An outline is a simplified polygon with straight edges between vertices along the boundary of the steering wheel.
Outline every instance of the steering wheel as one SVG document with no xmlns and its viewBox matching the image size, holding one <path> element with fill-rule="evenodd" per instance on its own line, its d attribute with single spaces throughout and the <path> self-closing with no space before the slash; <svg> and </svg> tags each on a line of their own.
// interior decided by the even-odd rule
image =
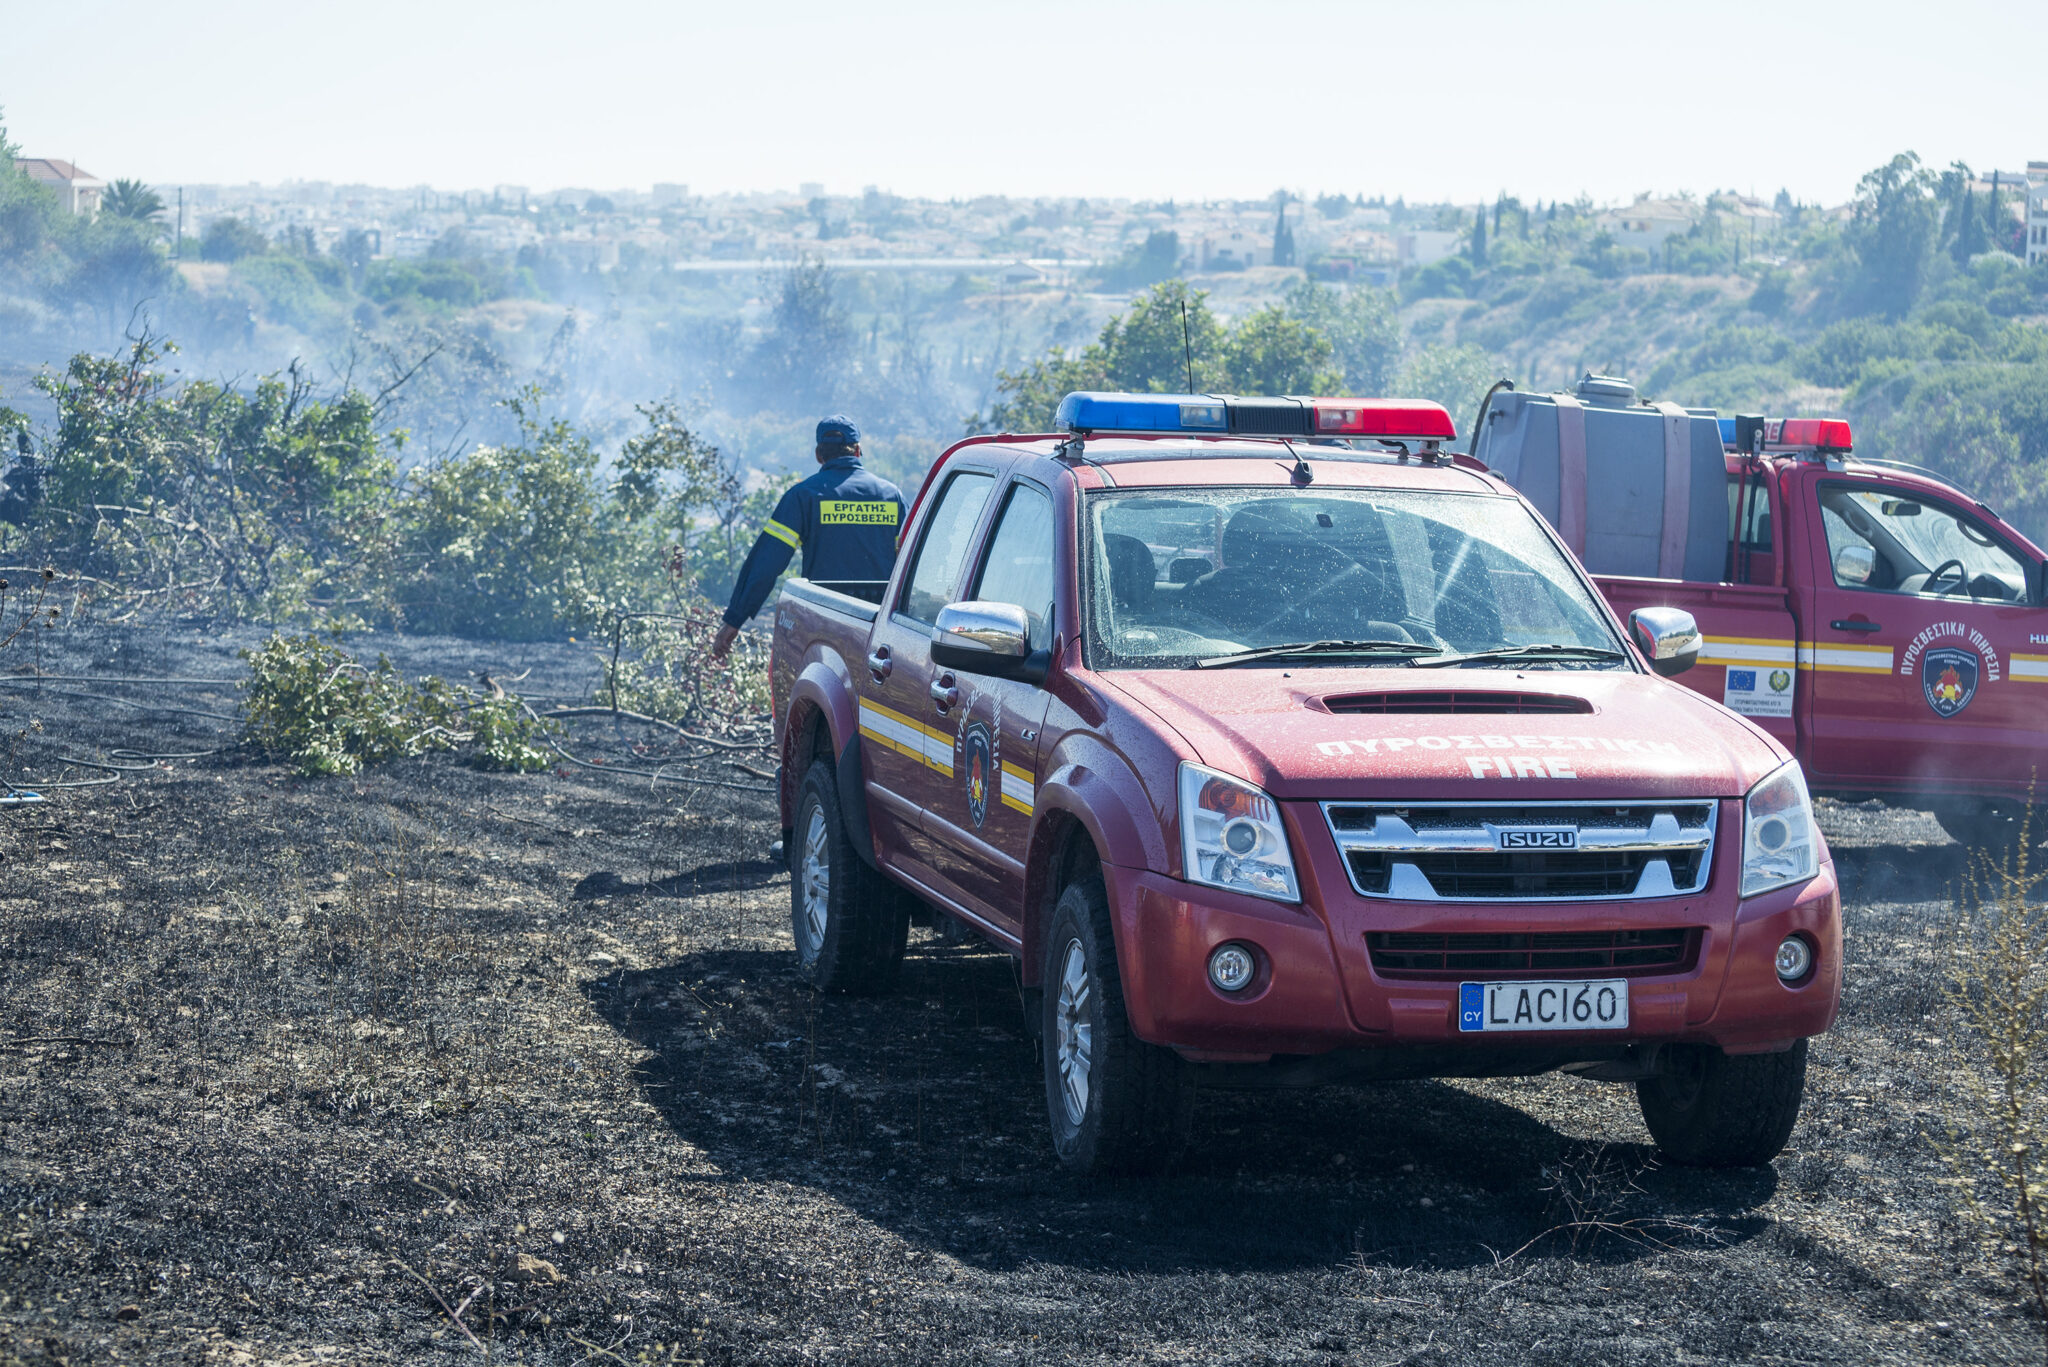
<svg viewBox="0 0 2048 1367">
<path fill-rule="evenodd" d="M 1347 581 L 1365 573 L 1365 567 L 1354 559 L 1347 568 L 1340 571 L 1312 593 L 1287 607 L 1277 614 L 1259 624 L 1257 630 L 1263 633 L 1274 631 L 1292 618 L 1305 613 L 1309 608 L 1323 600 Z"/>
<path fill-rule="evenodd" d="M 1968 584 L 1965 568 L 1961 561 L 1952 558 L 1937 566 L 1922 583 L 1921 591 L 1949 596 L 1956 592 L 1968 592 Z M 1956 584 L 1954 589 L 1938 589 L 1934 587 L 1951 568 L 1955 571 Z"/>
</svg>

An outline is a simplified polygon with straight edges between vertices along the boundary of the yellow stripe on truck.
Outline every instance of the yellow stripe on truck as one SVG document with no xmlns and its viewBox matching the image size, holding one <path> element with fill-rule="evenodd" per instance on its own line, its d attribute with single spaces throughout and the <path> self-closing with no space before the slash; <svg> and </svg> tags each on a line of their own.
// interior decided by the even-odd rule
<svg viewBox="0 0 2048 1367">
<path fill-rule="evenodd" d="M 955 770 L 952 762 L 953 742 L 951 737 L 909 717 L 871 702 L 863 701 L 860 705 L 860 730 L 863 735 L 898 753 L 920 761 L 944 776 L 951 777 Z"/>
<path fill-rule="evenodd" d="M 1035 811 L 1035 777 L 1033 773 L 1005 760 L 1001 766 L 1001 802 L 1028 817 Z"/>
<path fill-rule="evenodd" d="M 2008 667 L 2007 675 L 2011 680 L 2048 683 L 2048 655 L 2014 653 L 2008 657 Z"/>
<path fill-rule="evenodd" d="M 1818 646 L 1801 645 L 1798 649 L 1798 666 L 1801 670 L 1890 674 L 1894 666 L 1894 651 L 1891 647 L 1846 645 Z"/>
<path fill-rule="evenodd" d="M 1697 661 L 1703 665 L 1792 665 L 1796 662 L 1795 641 L 1788 639 L 1707 636 L 1703 638 Z"/>
</svg>

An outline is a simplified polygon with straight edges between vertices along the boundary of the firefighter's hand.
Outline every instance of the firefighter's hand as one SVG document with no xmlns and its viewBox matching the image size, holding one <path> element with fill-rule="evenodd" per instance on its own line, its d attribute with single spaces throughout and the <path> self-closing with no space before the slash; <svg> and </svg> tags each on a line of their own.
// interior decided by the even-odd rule
<svg viewBox="0 0 2048 1367">
<path fill-rule="evenodd" d="M 738 628 L 729 624 L 721 626 L 713 641 L 711 649 L 711 659 L 715 662 L 721 662 L 725 660 L 738 633 Z"/>
</svg>

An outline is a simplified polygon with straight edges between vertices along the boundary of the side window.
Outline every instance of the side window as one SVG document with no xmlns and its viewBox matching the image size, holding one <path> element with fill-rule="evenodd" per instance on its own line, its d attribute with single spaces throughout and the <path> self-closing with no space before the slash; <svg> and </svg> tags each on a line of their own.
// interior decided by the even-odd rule
<svg viewBox="0 0 2048 1367">
<path fill-rule="evenodd" d="M 1748 482 L 1747 500 L 1744 504 L 1743 482 L 1739 476 L 1730 476 L 1727 484 L 1730 534 L 1731 541 L 1753 552 L 1768 554 L 1772 549 L 1772 524 L 1769 495 L 1761 476 L 1751 476 Z M 1736 525 L 1738 516 L 1742 522 L 1741 528 Z"/>
<path fill-rule="evenodd" d="M 1838 586 L 1920 595 L 1998 601 L 2024 601 L 2028 591 L 2026 568 L 1981 521 L 1935 500 L 1901 497 L 1896 489 L 1864 488 L 1825 482 L 1818 490 L 1832 569 Z"/>
<path fill-rule="evenodd" d="M 924 528 L 915 565 L 908 580 L 900 610 L 917 621 L 930 624 L 951 599 L 968 557 L 972 535 L 994 486 L 994 476 L 966 470 L 953 476 L 946 484 Z"/>
<path fill-rule="evenodd" d="M 1051 644 L 1047 618 L 1054 593 L 1054 534 L 1051 498 L 1034 486 L 1019 483 L 1013 488 L 989 542 L 989 547 L 972 598 L 1022 607 L 1030 621 L 1030 645 L 1036 650 Z"/>
</svg>

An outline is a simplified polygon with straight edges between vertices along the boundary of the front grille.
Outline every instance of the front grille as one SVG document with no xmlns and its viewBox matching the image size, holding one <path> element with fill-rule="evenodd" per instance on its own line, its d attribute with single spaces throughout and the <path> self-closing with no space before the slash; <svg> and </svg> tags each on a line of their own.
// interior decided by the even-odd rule
<svg viewBox="0 0 2048 1367">
<path fill-rule="evenodd" d="M 1440 979 L 1509 978 L 1521 976 L 1635 976 L 1689 971 L 1694 964 L 1701 935 L 1697 928 L 1661 928 L 1642 930 L 1516 933 L 1447 933 L 1369 932 L 1366 938 L 1373 968 L 1381 976 Z"/>
<path fill-rule="evenodd" d="M 1683 895 L 1703 889 L 1710 869 L 1717 810 L 1711 801 L 1600 807 L 1574 804 L 1323 804 L 1327 822 L 1357 891 L 1368 896 L 1415 900 L 1471 900 L 1476 901 L 1620 899 Z M 1564 847 L 1533 847 L 1525 833 L 1534 830 Z"/>
<path fill-rule="evenodd" d="M 1344 714 L 1587 714 L 1593 710 L 1590 702 L 1580 698 L 1530 693 L 1467 690 L 1441 691 L 1432 690 L 1339 696 L 1325 699 L 1323 704 L 1331 713 Z"/>
</svg>

